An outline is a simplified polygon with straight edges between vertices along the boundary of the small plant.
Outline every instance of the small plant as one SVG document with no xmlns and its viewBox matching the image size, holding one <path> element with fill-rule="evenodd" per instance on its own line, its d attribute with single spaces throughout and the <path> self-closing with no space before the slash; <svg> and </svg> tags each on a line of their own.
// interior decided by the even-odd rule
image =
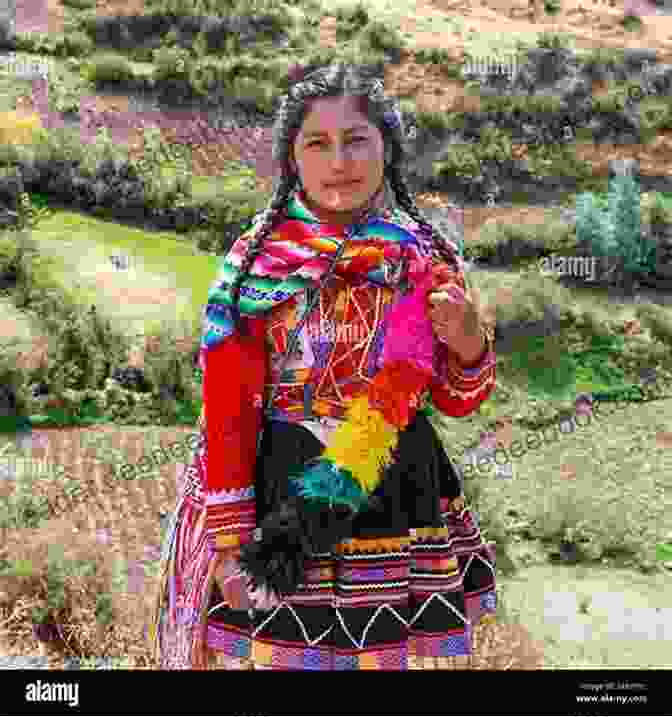
<svg viewBox="0 0 672 717">
<path fill-rule="evenodd" d="M 620 22 L 626 31 L 636 31 L 640 30 L 642 26 L 642 22 L 640 17 L 633 13 L 627 13 Z"/>
<path fill-rule="evenodd" d="M 0 505 L 0 529 L 38 528 L 42 522 L 51 516 L 51 507 L 46 496 L 34 494 L 32 481 L 30 476 L 20 475 L 16 479 L 14 492 L 2 501 Z"/>
<path fill-rule="evenodd" d="M 172 28 L 164 37 L 162 43 L 164 47 L 169 48 L 174 48 L 178 44 L 179 36 L 177 32 Z"/>
<path fill-rule="evenodd" d="M 586 615 L 588 615 L 590 606 L 592 602 L 592 598 L 589 596 L 582 596 L 579 602 L 579 613 Z"/>
<path fill-rule="evenodd" d="M 559 33 L 547 32 L 541 32 L 538 38 L 537 45 L 539 48 L 550 49 L 567 49 L 570 44 L 569 40 L 566 36 Z"/>
<path fill-rule="evenodd" d="M 606 95 L 599 97 L 593 97 L 591 101 L 592 103 L 592 111 L 596 113 L 610 113 L 623 111 L 626 106 L 628 98 L 627 88 L 621 87 L 617 87 L 610 90 Z"/>
<path fill-rule="evenodd" d="M 672 212 L 669 204 L 660 193 L 656 193 L 653 202 L 650 207 L 649 218 L 649 222 L 652 224 L 666 224 L 672 222 Z"/>
<path fill-rule="evenodd" d="M 544 5 L 544 9 L 546 14 L 553 15 L 557 15 L 561 10 L 561 0 L 545 0 Z"/>
<path fill-rule="evenodd" d="M 672 567 L 672 541 L 665 543 L 661 543 L 656 546 L 656 559 L 660 562 L 667 566 Z"/>
<path fill-rule="evenodd" d="M 197 58 L 202 58 L 207 56 L 209 50 L 206 33 L 202 32 L 197 35 L 197 36 L 193 46 L 194 52 Z"/>
</svg>

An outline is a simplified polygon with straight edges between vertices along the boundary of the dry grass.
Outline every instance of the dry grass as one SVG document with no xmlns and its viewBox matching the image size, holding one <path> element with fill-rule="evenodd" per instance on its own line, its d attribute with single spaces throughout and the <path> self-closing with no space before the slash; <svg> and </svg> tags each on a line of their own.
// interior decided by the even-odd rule
<svg viewBox="0 0 672 717">
<path fill-rule="evenodd" d="M 167 463 L 159 467 L 158 475 L 127 481 L 115 479 L 96 457 L 94 448 L 81 443 L 82 432 L 108 433 L 112 445 L 121 451 L 130 465 L 149 453 L 146 432 L 139 430 L 118 430 L 114 427 L 53 429 L 37 432 L 48 437 L 46 444 L 30 451 L 33 459 L 64 468 L 66 478 L 81 489 L 80 496 L 67 497 L 62 480 L 33 479 L 32 495 L 46 498 L 52 516 L 38 527 L 4 530 L 0 556 L 31 562 L 33 578 L 0 578 L 0 641 L 13 646 L 13 654 L 31 654 L 38 646 L 32 634 L 31 608 L 43 604 L 49 593 L 46 581 L 50 561 L 55 556 L 96 565 L 96 574 L 80 578 L 67 574 L 63 588 L 65 604 L 61 619 L 65 635 L 51 643 L 48 652 L 56 659 L 73 655 L 117 657 L 131 660 L 140 666 L 149 665 L 150 655 L 143 633 L 152 615 L 153 580 L 152 567 L 157 567 L 160 533 L 159 512 L 174 510 L 177 496 L 175 463 Z M 110 628 L 99 627 L 95 617 L 99 596 L 108 596 L 115 617 Z M 159 443 L 164 448 L 184 440 L 194 429 L 174 428 L 162 430 Z M 132 569 L 128 584 L 119 581 L 119 566 Z M 4 499 L 13 486 L 4 481 L 0 486 Z M 149 565 L 149 573 L 142 575 L 142 564 Z"/>
</svg>

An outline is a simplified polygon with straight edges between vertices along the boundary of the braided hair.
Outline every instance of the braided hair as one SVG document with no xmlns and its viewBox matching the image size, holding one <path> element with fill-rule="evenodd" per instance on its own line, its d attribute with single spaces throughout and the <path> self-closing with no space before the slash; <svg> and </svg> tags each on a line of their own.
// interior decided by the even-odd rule
<svg viewBox="0 0 672 717">
<path fill-rule="evenodd" d="M 358 66 L 337 63 L 324 67 L 298 66 L 290 73 L 288 93 L 282 98 L 273 128 L 272 157 L 282 168 L 268 208 L 259 215 L 260 224 L 254 233 L 238 274 L 231 288 L 232 308 L 237 329 L 244 335 L 245 327 L 240 318 L 239 304 L 241 289 L 256 259 L 264 251 L 264 244 L 274 230 L 287 216 L 288 202 L 300 178 L 290 162 L 291 147 L 314 100 L 351 96 L 357 97 L 360 111 L 381 133 L 390 158 L 385 165 L 384 176 L 392 190 L 397 203 L 419 226 L 436 260 L 457 266 L 456 259 L 445 238 L 425 218 L 415 204 L 402 173 L 402 167 L 406 156 L 405 137 L 401 115 L 393 101 L 383 95 L 381 79 L 368 77 Z"/>
</svg>

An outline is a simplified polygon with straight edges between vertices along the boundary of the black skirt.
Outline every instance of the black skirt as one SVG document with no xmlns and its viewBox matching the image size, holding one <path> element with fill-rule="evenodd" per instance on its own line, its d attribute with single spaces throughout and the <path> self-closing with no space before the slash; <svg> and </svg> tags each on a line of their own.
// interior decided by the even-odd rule
<svg viewBox="0 0 672 717">
<path fill-rule="evenodd" d="M 418 413 L 414 421 L 401 433 L 392 465 L 386 470 L 384 478 L 373 494 L 379 505 L 376 510 L 367 510 L 356 517 L 352 525 L 352 538 L 371 538 L 406 535 L 411 528 L 432 527 L 441 526 L 440 498 L 453 499 L 461 495 L 461 480 L 428 418 L 422 413 Z M 272 511 L 277 511 L 291 496 L 292 492 L 287 477 L 292 472 L 303 467 L 306 462 L 321 455 L 325 447 L 314 434 L 302 425 L 270 420 L 263 435 L 257 467 L 255 489 L 257 500 L 257 519 L 259 523 Z"/>
<path fill-rule="evenodd" d="M 226 668 L 232 661 L 249 659 L 258 668 L 288 670 L 408 669 L 408 658 L 431 658 L 470 654 L 472 625 L 483 615 L 495 611 L 494 549 L 484 543 L 468 508 L 458 513 L 441 513 L 441 498 L 452 499 L 462 494 L 460 479 L 427 417 L 420 413 L 401 434 L 393 462 L 374 494 L 379 504 L 348 521 L 342 516 L 321 514 L 311 520 L 324 539 L 324 549 L 303 556 L 301 574 L 292 593 L 282 595 L 282 605 L 265 612 L 234 611 L 224 605 L 217 587 L 210 601 L 208 635 L 213 668 Z M 295 500 L 287 476 L 321 454 L 325 447 L 310 431 L 298 424 L 270 421 L 263 435 L 256 476 L 257 519 L 270 549 L 264 560 L 286 560 L 290 551 L 283 537 L 272 539 L 270 528 Z M 292 529 L 299 532 L 303 524 L 298 520 Z"/>
</svg>

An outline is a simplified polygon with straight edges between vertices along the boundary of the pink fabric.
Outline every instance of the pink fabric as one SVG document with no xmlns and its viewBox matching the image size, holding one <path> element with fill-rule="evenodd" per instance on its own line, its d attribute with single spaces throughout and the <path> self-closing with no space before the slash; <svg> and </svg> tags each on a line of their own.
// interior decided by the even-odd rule
<svg viewBox="0 0 672 717">
<path fill-rule="evenodd" d="M 427 307 L 427 297 L 434 285 L 434 277 L 429 263 L 426 270 L 411 293 L 397 302 L 388 313 L 386 336 L 381 358 L 382 365 L 398 361 L 411 361 L 430 374 L 434 375 L 436 348 L 436 341 Z"/>
</svg>

